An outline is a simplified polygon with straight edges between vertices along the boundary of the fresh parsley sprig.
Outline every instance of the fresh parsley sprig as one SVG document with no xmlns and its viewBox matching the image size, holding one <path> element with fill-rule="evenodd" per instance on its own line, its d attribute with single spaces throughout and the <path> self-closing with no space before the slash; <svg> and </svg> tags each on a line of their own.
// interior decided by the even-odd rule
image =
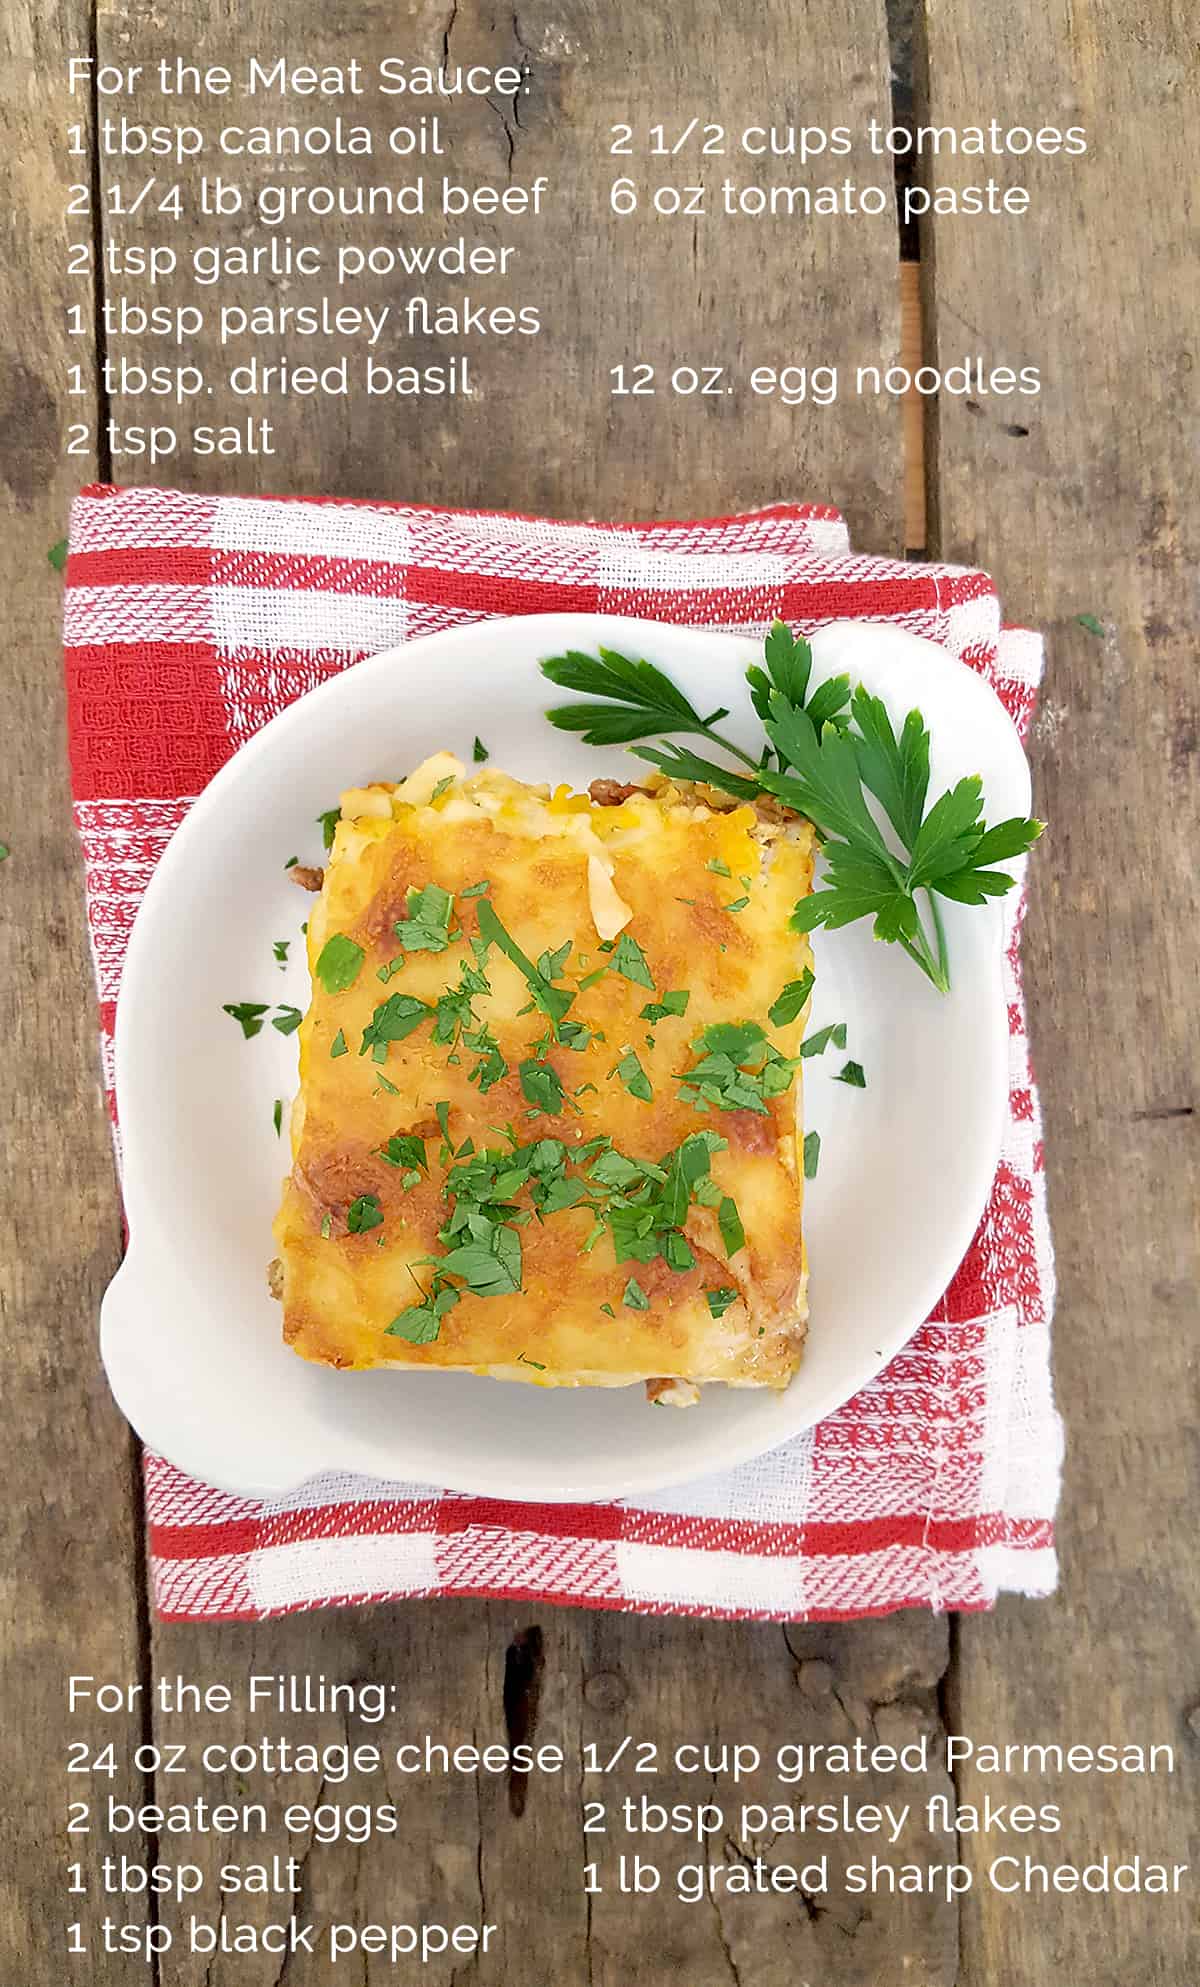
<svg viewBox="0 0 1200 1987">
<path fill-rule="evenodd" d="M 961 780 L 927 808 L 931 737 L 919 710 L 909 711 L 897 735 L 883 701 L 842 675 L 811 687 L 812 655 L 809 643 L 776 620 L 764 643 L 764 663 L 747 669 L 751 700 L 764 728 L 765 745 L 757 761 L 715 729 L 724 709 L 703 718 L 664 673 L 651 664 L 604 649 L 594 658 L 574 651 L 541 664 L 547 679 L 595 701 L 555 706 L 546 713 L 551 723 L 599 745 L 624 744 L 675 780 L 708 784 L 743 801 L 769 796 L 814 822 L 827 862 L 822 887 L 797 903 L 791 921 L 795 930 L 836 929 L 869 916 L 877 939 L 899 943 L 940 992 L 950 990 L 949 965 L 938 897 L 974 906 L 1007 893 L 1015 879 L 993 865 L 1025 853 L 1043 831 L 1040 821 L 1015 817 L 989 827 L 982 818 L 982 782 L 974 776 Z M 670 734 L 698 734 L 742 763 L 746 773 L 701 755 Z M 878 803 L 887 831 L 867 801 Z"/>
</svg>

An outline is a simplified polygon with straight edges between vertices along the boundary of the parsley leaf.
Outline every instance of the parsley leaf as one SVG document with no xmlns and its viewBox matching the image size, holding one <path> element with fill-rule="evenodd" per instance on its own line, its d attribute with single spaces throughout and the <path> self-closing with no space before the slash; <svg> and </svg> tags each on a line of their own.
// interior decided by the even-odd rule
<svg viewBox="0 0 1200 1987">
<path fill-rule="evenodd" d="M 615 950 L 610 962 L 613 968 L 627 980 L 654 991 L 654 981 L 641 946 L 628 932 L 621 932 Z"/>
<path fill-rule="evenodd" d="M 300 1027 L 303 1018 L 300 1010 L 293 1006 L 281 1004 L 271 1024 L 280 1034 L 289 1035 Z"/>
<path fill-rule="evenodd" d="M 442 795 L 446 793 L 455 782 L 457 776 L 450 773 L 437 781 L 430 795 L 430 804 L 437 801 Z"/>
<path fill-rule="evenodd" d="M 385 1060 L 388 1043 L 404 1040 L 435 1012 L 429 1004 L 413 996 L 396 993 L 374 1008 L 372 1019 L 364 1031 L 359 1053 L 382 1050 L 383 1054 L 376 1054 L 376 1061 Z"/>
<path fill-rule="evenodd" d="M 428 951 L 436 954 L 446 950 L 451 938 L 450 928 L 454 901 L 452 894 L 437 884 L 430 883 L 421 888 L 410 887 L 406 894 L 407 918 L 395 921 L 393 929 L 404 952 Z"/>
<path fill-rule="evenodd" d="M 372 1194 L 358 1196 L 348 1205 L 346 1217 L 348 1231 L 353 1234 L 364 1233 L 382 1225 L 384 1217 L 378 1198 Z"/>
<path fill-rule="evenodd" d="M 720 1319 L 733 1303 L 738 1300 L 739 1292 L 735 1287 L 723 1286 L 705 1290 L 705 1294 L 710 1312 L 714 1319 Z"/>
<path fill-rule="evenodd" d="M 379 1149 L 380 1155 L 389 1165 L 399 1168 L 428 1170 L 425 1140 L 414 1134 L 393 1134 L 384 1146 Z"/>
<path fill-rule="evenodd" d="M 850 1086 L 862 1089 L 866 1089 L 866 1078 L 862 1066 L 856 1061 L 848 1060 L 834 1079 Z"/>
<path fill-rule="evenodd" d="M 348 1053 L 348 1047 L 343 1030 L 339 1029 L 330 1048 L 330 1059 L 339 1057 Z"/>
<path fill-rule="evenodd" d="M 646 1311 L 650 1310 L 650 1299 L 633 1274 L 626 1283 L 622 1300 L 625 1307 L 633 1310 Z"/>
<path fill-rule="evenodd" d="M 473 761 L 477 764 L 481 764 L 487 761 L 490 755 L 488 750 L 479 737 L 475 735 L 473 746 Z"/>
<path fill-rule="evenodd" d="M 795 1021 L 809 999 L 814 983 L 814 976 L 810 969 L 805 969 L 801 977 L 786 984 L 768 1010 L 768 1018 L 774 1026 L 785 1026 Z"/>
<path fill-rule="evenodd" d="M 1096 637 L 1103 638 L 1105 634 L 1104 624 L 1094 615 L 1089 613 L 1076 616 L 1077 624 Z"/>
<path fill-rule="evenodd" d="M 54 570 L 60 573 L 64 570 L 68 554 L 68 540 L 65 538 L 58 541 L 50 547 L 47 553 L 47 559 Z"/>
<path fill-rule="evenodd" d="M 652 1086 L 636 1052 L 628 1047 L 609 1075 L 616 1075 L 630 1094 L 646 1102 L 652 1101 L 653 1095 Z"/>
<path fill-rule="evenodd" d="M 231 1016 L 240 1025 L 245 1039 L 251 1039 L 261 1031 L 264 1017 L 268 1011 L 268 1004 L 263 1004 L 248 1002 L 224 1003 L 221 1010 Z"/>
<path fill-rule="evenodd" d="M 282 1099 L 274 1099 L 272 1119 L 276 1137 L 281 1136 L 283 1104 Z"/>
<path fill-rule="evenodd" d="M 746 1237 L 736 1205 L 732 1198 L 727 1196 L 722 1198 L 718 1208 L 718 1225 L 727 1254 L 731 1256 L 745 1247 Z"/>
<path fill-rule="evenodd" d="M 286 965 L 291 941 L 282 940 L 273 942 L 272 946 L 273 956 L 276 962 L 282 967 Z"/>
<path fill-rule="evenodd" d="M 479 899 L 477 915 L 478 925 L 486 959 L 486 948 L 494 943 L 518 969 L 526 980 L 535 1006 L 547 1015 L 556 1034 L 559 1024 L 575 1000 L 575 992 L 556 987 L 531 962 L 504 927 L 488 899 Z"/>
<path fill-rule="evenodd" d="M 725 878 L 731 878 L 732 872 L 724 862 L 716 858 L 712 858 L 706 864 L 706 870 Z"/>
<path fill-rule="evenodd" d="M 493 1227 L 490 1242 L 471 1240 L 450 1251 L 445 1257 L 438 1259 L 439 1273 L 461 1275 L 471 1293 L 486 1296 L 519 1293 L 522 1263 L 520 1237 L 516 1230 L 506 1224 Z"/>
<path fill-rule="evenodd" d="M 648 1003 L 641 1009 L 639 1018 L 654 1022 L 670 1017 L 680 1017 L 686 1013 L 690 998 L 690 990 L 669 990 L 664 992 L 657 1001 Z"/>
<path fill-rule="evenodd" d="M 528 1102 L 542 1111 L 552 1115 L 561 1111 L 564 1097 L 563 1085 L 555 1070 L 548 1064 L 529 1059 L 521 1062 L 519 1069 L 522 1091 Z"/>
<path fill-rule="evenodd" d="M 458 1290 L 450 1285 L 431 1291 L 429 1298 L 402 1311 L 386 1328 L 386 1335 L 397 1336 L 413 1344 L 421 1345 L 433 1342 L 439 1337 L 442 1318 L 458 1303 L 459 1295 Z"/>
<path fill-rule="evenodd" d="M 332 848 L 336 827 L 341 817 L 340 805 L 321 813 L 316 819 L 322 830 L 324 848 L 328 851 Z"/>
<path fill-rule="evenodd" d="M 327 993 L 335 994 L 348 990 L 356 980 L 364 959 L 363 948 L 343 933 L 334 933 L 326 942 L 316 962 L 315 971 Z"/>
<path fill-rule="evenodd" d="M 606 647 L 593 656 L 574 650 L 542 662 L 542 673 L 557 686 L 614 702 L 574 703 L 553 708 L 546 715 L 558 729 L 581 733 L 588 744 L 623 744 L 660 735 L 664 730 L 705 732 L 706 722 L 667 676 L 645 660 L 634 660 Z"/>
<path fill-rule="evenodd" d="M 821 1145 L 820 1134 L 811 1130 L 805 1137 L 803 1147 L 803 1172 L 806 1180 L 812 1180 L 817 1176 Z"/>
</svg>

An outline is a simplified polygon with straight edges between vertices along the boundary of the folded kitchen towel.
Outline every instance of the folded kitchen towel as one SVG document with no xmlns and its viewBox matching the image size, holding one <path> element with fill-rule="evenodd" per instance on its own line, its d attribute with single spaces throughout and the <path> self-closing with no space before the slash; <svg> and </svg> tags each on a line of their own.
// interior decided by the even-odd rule
<svg viewBox="0 0 1200 1987">
<path fill-rule="evenodd" d="M 472 1594 L 698 1616 L 841 1619 L 913 1606 L 986 1608 L 1003 1589 L 1045 1594 L 1056 1582 L 1053 1524 L 1062 1447 L 1048 1369 L 1053 1280 L 1038 1101 L 1028 1061 L 1018 953 L 1021 907 L 1010 898 L 1006 974 L 1011 1043 L 1009 1114 L 994 1190 L 967 1258 L 929 1320 L 876 1380 L 819 1426 L 753 1463 L 634 1502 L 539 1506 L 326 1474 L 269 1503 L 216 1492 L 151 1453 L 145 1457 L 150 1564 L 163 1618 L 262 1618 L 293 1610 L 415 1595 Z M 804 632 L 837 618 L 888 620 L 937 641 L 990 680 L 1022 730 L 1031 718 L 1043 657 L 1035 634 L 1002 628 L 996 592 L 983 573 L 853 555 L 839 514 L 828 506 L 782 505 L 731 518 L 622 526 L 367 503 L 193 496 L 164 490 L 90 488 L 72 511 L 64 608 L 71 756 L 110 1095 L 112 1030 L 129 927 L 157 858 L 206 781 L 272 715 L 319 682 L 385 647 L 466 621 L 549 610 L 590 610 L 761 633 L 776 614 Z"/>
</svg>

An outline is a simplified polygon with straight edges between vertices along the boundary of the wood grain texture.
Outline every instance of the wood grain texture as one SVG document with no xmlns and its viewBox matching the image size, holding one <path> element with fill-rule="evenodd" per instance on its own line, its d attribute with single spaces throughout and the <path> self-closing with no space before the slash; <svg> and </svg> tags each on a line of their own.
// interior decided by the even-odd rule
<svg viewBox="0 0 1200 1987">
<path fill-rule="evenodd" d="M 470 1965 L 482 1987 L 555 1980 L 573 1987 L 654 1987 L 681 1977 L 692 1987 L 786 1987 L 803 1978 L 831 1987 L 954 1987 L 958 1932 L 955 1909 L 926 1898 L 842 1900 L 840 1869 L 878 1844 L 863 1839 L 769 1835 L 755 1842 L 739 1840 L 737 1802 L 839 1799 L 848 1782 L 814 1774 L 788 1793 L 764 1770 L 719 1787 L 712 1774 L 673 1771 L 668 1756 L 679 1743 L 757 1745 L 768 1760 L 786 1742 L 909 1744 L 941 1733 L 937 1695 L 947 1656 L 945 1623 L 920 1614 L 845 1628 L 693 1623 L 550 1609 L 534 1615 L 501 1604 L 443 1601 L 286 1619 L 254 1627 L 161 1626 L 155 1633 L 155 1673 L 233 1680 L 278 1672 L 395 1684 L 401 1708 L 380 1727 L 330 1716 L 166 1717 L 155 1736 L 201 1744 L 283 1733 L 298 1743 L 379 1740 L 385 1747 L 425 1735 L 481 1745 L 523 1738 L 564 1747 L 566 1771 L 515 1787 L 507 1777 L 362 1776 L 323 1788 L 313 1775 L 275 1780 L 275 1801 L 397 1803 L 403 1830 L 363 1844 L 290 1839 L 276 1826 L 240 1857 L 295 1854 L 304 1864 L 299 1914 L 325 1931 L 331 1922 L 432 1921 L 497 1924 L 491 1952 Z M 803 1865 L 827 1852 L 832 1896 L 747 1895 L 688 1904 L 667 1893 L 677 1865 L 764 1854 L 770 1863 Z M 679 1836 L 584 1833 L 585 1802 L 602 1798 L 610 1807 L 643 1795 L 660 1804 L 721 1800 L 730 1823 L 704 1846 Z M 163 1987 L 273 1987 L 280 1962 L 269 1955 L 194 1956 L 171 1951 L 160 1965 Z M 640 1775 L 628 1760 L 609 1780 L 583 1776 L 582 1746 L 594 1741 L 607 1759 L 626 1733 L 657 1743 L 664 1770 Z M 257 1799 L 261 1780 L 186 1774 L 159 1783 L 159 1798 Z M 934 1764 L 926 1776 L 878 1776 L 855 1786 L 863 1800 L 923 1800 L 950 1785 Z M 663 1894 L 636 1898 L 617 1889 L 617 1857 L 639 1853 L 666 1872 Z M 226 1841 L 196 1839 L 188 1847 L 210 1881 L 234 1852 Z M 323 1963 L 299 1953 L 288 1962 L 288 1987 L 318 1987 L 329 1977 Z M 280 1914 L 278 1900 L 228 1899 L 227 1917 L 252 1923 Z M 944 1845 L 913 1824 L 913 1856 L 944 1861 Z M 451 1958 L 422 1970 L 431 1987 L 451 1987 L 455 1965 Z M 366 1956 L 366 1987 L 395 1977 L 386 1961 Z M 598 1861 L 602 1894 L 584 1894 L 584 1863 Z M 180 1933 L 189 1909 L 165 1904 L 161 1923 Z"/>
<path fill-rule="evenodd" d="M 1197 749 L 1197 232 L 1195 15 L 1186 4 L 1011 5 L 980 23 L 946 0 L 927 0 L 929 122 L 1085 125 L 1091 146 L 1085 159 L 1029 158 L 1000 171 L 1033 191 L 1032 211 L 1012 223 L 934 225 L 931 327 L 942 362 L 980 349 L 993 361 L 1042 367 L 1040 398 L 970 403 L 942 396 L 933 469 L 939 551 L 993 571 L 1010 618 L 1046 629 L 1049 662 L 1033 747 L 1036 804 L 1051 828 L 1035 873 L 1026 947 L 1034 1055 L 1044 1094 L 1051 1208 L 1061 1280 L 1055 1331 L 1057 1382 L 1069 1437 L 1060 1594 L 1051 1604 L 1004 1603 L 993 1620 L 964 1621 L 951 1703 L 962 1728 L 1002 1738 L 1144 1739 L 1177 1746 L 1176 1777 L 1092 1779 L 1077 1786 L 1049 1860 L 1088 1860 L 1105 1851 L 1200 1864 L 1197 1641 L 1200 1581 L 1195 1520 L 1197 1067 L 1196 945 Z M 964 1907 L 964 1987 L 1050 1976 L 1122 1987 L 1131 1980 L 1186 1987 L 1198 1977 L 1194 1897 L 1059 1899 L 1023 1909 L 982 1890 Z M 981 161 L 941 162 L 939 180 L 976 181 Z M 1015 1793 L 1004 1777 L 986 1784 L 999 1800 Z M 961 1792 L 979 1799 L 985 1781 L 968 1775 Z"/>
<path fill-rule="evenodd" d="M 69 1728 L 64 1694 L 72 1670 L 123 1680 L 138 1676 L 141 1572 L 132 1438 L 110 1399 L 94 1348 L 98 1296 L 119 1260 L 120 1231 L 109 1137 L 99 1090 L 94 1002 L 86 956 L 80 867 L 66 789 L 60 650 L 60 581 L 46 553 L 64 535 L 69 496 L 96 463 L 63 455 L 64 430 L 81 405 L 64 397 L 68 363 L 91 371 L 91 337 L 67 338 L 67 300 L 91 307 L 90 281 L 63 275 L 67 245 L 82 224 L 63 221 L 69 181 L 88 167 L 65 157 L 66 124 L 88 116 L 65 94 L 65 55 L 87 44 L 87 16 L 73 5 L 50 17 L 17 1 L 0 21 L 1 198 L 9 232 L 2 279 L 4 336 L 0 364 L 0 540 L 5 602 L 5 747 L 0 759 L 0 837 L 12 852 L 0 867 L 0 1139 L 4 1188 L 0 1201 L 0 1314 L 7 1392 L 0 1570 L 0 1685 L 6 1710 L 5 1796 L 0 1808 L 0 1976 L 28 1987 L 45 1987 L 64 1978 L 66 1921 L 79 1917 L 89 1944 L 100 1911 L 96 1882 L 100 1858 L 113 1845 L 102 1828 L 68 1839 L 66 1802 L 90 1787 L 67 1777 L 67 1738 L 100 1736 L 88 1720 Z M 127 1977 L 125 1961 L 92 1950 L 88 1977 L 102 1987 Z M 67 1861 L 81 1861 L 90 1893 L 69 1909 Z M 141 1779 L 124 1764 L 106 1790 L 127 1799 Z M 103 1734 L 137 1742 L 136 1717 Z"/>
<path fill-rule="evenodd" d="M 859 123 L 887 106 L 887 51 L 882 0 L 856 0 L 852 8 L 778 0 L 756 9 L 751 36 L 733 9 L 703 0 L 680 10 L 582 0 L 545 0 L 499 15 L 472 0 L 417 0 L 404 15 L 358 0 L 310 18 L 301 37 L 286 27 L 287 8 L 259 0 L 231 19 L 194 0 L 151 19 L 121 0 L 102 0 L 99 52 L 114 60 L 177 52 L 235 68 L 264 48 L 317 64 L 403 52 L 413 61 L 523 65 L 528 86 L 516 100 L 454 101 L 440 108 L 448 157 L 425 162 L 435 192 L 444 173 L 462 183 L 532 187 L 540 174 L 550 181 L 542 215 L 446 223 L 441 217 L 293 220 L 268 232 L 334 248 L 339 241 L 428 244 L 458 233 L 519 251 L 508 273 L 474 281 L 377 277 L 333 300 L 400 303 L 418 291 L 437 303 L 467 288 L 474 302 L 540 307 L 545 327 L 538 337 L 383 340 L 382 356 L 419 364 L 466 349 L 477 385 L 472 399 L 317 397 L 276 407 L 235 397 L 224 382 L 230 365 L 251 355 L 325 365 L 345 351 L 347 340 L 252 338 L 222 354 L 207 329 L 189 355 L 207 366 L 216 390 L 201 410 L 215 421 L 274 411 L 287 446 L 266 462 L 182 455 L 157 472 L 134 460 L 120 471 L 126 481 L 168 478 L 184 487 L 311 491 L 588 516 L 680 516 L 811 497 L 843 504 L 862 549 L 902 550 L 899 423 L 892 407 L 854 398 L 824 409 L 753 397 L 747 381 L 755 365 L 835 360 L 846 368 L 899 350 L 894 219 L 726 218 L 716 212 L 719 180 L 794 179 L 787 162 L 740 157 L 649 159 L 648 127 L 719 117 L 732 135 L 761 118 L 772 75 L 802 75 L 805 119 Z M 412 175 L 386 151 L 387 130 L 428 105 L 425 100 L 354 98 L 348 116 L 373 130 L 378 157 L 340 162 L 341 177 L 396 185 Z M 339 108 L 258 98 L 188 102 L 186 117 L 210 131 L 229 121 L 289 123 Z M 200 294 L 177 277 L 161 287 L 161 300 L 311 300 L 321 281 L 232 279 Z M 666 374 L 679 365 L 725 365 L 736 393 L 682 398 L 668 392 Z M 708 185 L 706 215 L 655 215 L 648 197 L 657 185 Z M 653 363 L 661 375 L 655 397 L 611 397 L 609 367 Z M 340 163 L 296 159 L 256 175 L 288 188 L 333 176 Z M 245 214 L 191 222 L 192 238 L 228 243 L 249 239 Z M 628 219 L 610 212 L 609 182 L 627 174 L 639 179 L 642 204 Z M 637 128 L 637 158 L 610 157 L 611 127 L 622 120 Z M 178 102 L 138 94 L 139 116 L 157 121 L 179 114 Z M 176 242 L 180 223 L 139 216 L 138 236 Z M 107 184 L 122 162 L 103 162 Z"/>
</svg>

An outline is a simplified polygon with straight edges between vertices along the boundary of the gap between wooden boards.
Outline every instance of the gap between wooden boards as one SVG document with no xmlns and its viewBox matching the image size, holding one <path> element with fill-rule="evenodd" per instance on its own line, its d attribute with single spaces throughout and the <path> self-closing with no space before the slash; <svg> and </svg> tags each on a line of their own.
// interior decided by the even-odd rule
<svg viewBox="0 0 1200 1987">
<path fill-rule="evenodd" d="M 910 388 L 901 401 L 902 433 L 904 544 L 906 555 L 922 555 L 926 552 L 925 429 L 925 403 L 915 388 Z M 920 284 L 920 264 L 914 261 L 902 261 L 899 266 L 900 300 L 900 362 L 911 375 L 923 364 L 923 335 Z"/>
</svg>

